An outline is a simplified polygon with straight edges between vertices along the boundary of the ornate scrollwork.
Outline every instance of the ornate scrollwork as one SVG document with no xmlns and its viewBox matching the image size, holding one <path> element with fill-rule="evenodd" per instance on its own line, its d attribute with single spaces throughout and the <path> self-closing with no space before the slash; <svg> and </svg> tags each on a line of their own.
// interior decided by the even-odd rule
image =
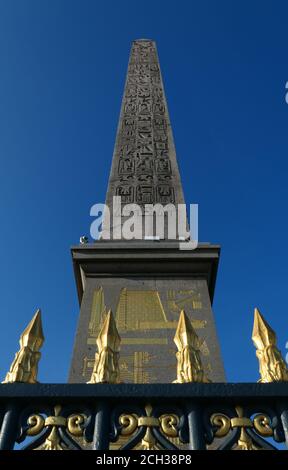
<svg viewBox="0 0 288 470">
<path fill-rule="evenodd" d="M 67 420 L 67 428 L 70 434 L 74 436 L 79 437 L 83 435 L 84 428 L 86 420 L 87 419 L 85 415 L 81 414 L 75 414 L 70 416 L 69 416 Z"/>
<path fill-rule="evenodd" d="M 177 415 L 171 414 L 173 415 L 164 415 L 160 416 L 159 421 L 160 419 L 160 425 L 163 432 L 163 433 L 169 437 L 177 437 L 178 433 L 179 419 Z"/>
<path fill-rule="evenodd" d="M 271 421 L 270 417 L 264 414 L 259 414 L 254 417 L 253 421 L 253 425 L 256 430 L 261 436 L 265 437 L 269 437 L 273 436 L 272 422 Z"/>
<path fill-rule="evenodd" d="M 245 411 L 240 405 L 235 408 L 237 416 L 229 416 L 223 413 L 213 413 L 210 417 L 210 422 L 212 426 L 214 436 L 218 438 L 228 437 L 225 442 L 220 445 L 219 449 L 248 450 L 275 449 L 261 437 L 265 438 L 274 436 L 275 440 L 279 440 L 277 436 L 276 428 L 277 422 L 273 423 L 269 415 L 262 413 L 258 413 L 252 418 L 245 416 Z"/>
<path fill-rule="evenodd" d="M 75 413 L 68 415 L 62 414 L 62 407 L 58 405 L 54 407 L 54 415 L 50 415 L 45 417 L 41 414 L 31 414 L 27 419 L 19 439 L 19 443 L 27 436 L 38 436 L 36 439 L 23 448 L 24 449 L 58 450 L 81 449 L 77 442 L 70 437 L 82 437 L 89 422 L 88 418 L 85 414 L 79 413 Z"/>
<path fill-rule="evenodd" d="M 35 436 L 40 433 L 43 429 L 45 425 L 45 419 L 40 415 L 32 415 L 28 417 L 27 423 L 29 427 L 27 431 L 27 435 L 31 436 Z"/>
<path fill-rule="evenodd" d="M 134 432 L 137 428 L 138 425 L 137 416 L 133 415 L 121 415 L 119 418 L 119 422 L 122 427 L 121 432 L 122 435 L 124 436 L 128 436 L 134 433 Z"/>
<path fill-rule="evenodd" d="M 211 422 L 212 426 L 216 428 L 214 435 L 217 437 L 223 437 L 227 435 L 231 427 L 230 424 L 230 418 L 225 415 L 221 414 L 215 414 L 211 416 Z"/>
<path fill-rule="evenodd" d="M 174 449 L 176 448 L 171 441 L 171 438 L 179 438 L 179 431 L 183 423 L 182 421 L 180 426 L 180 419 L 178 415 L 173 413 L 167 413 L 155 412 L 150 404 L 145 405 L 145 414 L 135 413 L 120 414 L 118 419 L 119 423 L 119 432 L 121 436 L 131 438 L 120 448 L 124 450 L 133 448 L 139 450 L 159 450 L 165 448 Z M 116 440 L 118 434 L 114 435 Z"/>
</svg>

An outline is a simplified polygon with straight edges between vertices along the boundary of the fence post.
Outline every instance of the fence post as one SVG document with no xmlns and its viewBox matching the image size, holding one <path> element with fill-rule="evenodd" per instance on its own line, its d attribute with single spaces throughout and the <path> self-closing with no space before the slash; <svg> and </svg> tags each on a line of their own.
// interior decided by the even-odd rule
<svg viewBox="0 0 288 470">
<path fill-rule="evenodd" d="M 285 443 L 287 448 L 288 446 L 288 404 L 286 403 L 281 403 L 279 407 L 278 407 L 280 415 L 283 428 L 285 437 Z"/>
<path fill-rule="evenodd" d="M 13 450 L 16 437 L 17 439 L 18 423 L 18 418 L 19 420 L 18 411 L 18 406 L 14 403 L 9 403 L 6 408 L 2 423 L 0 434 L 0 450 Z"/>
<path fill-rule="evenodd" d="M 109 437 L 110 427 L 110 411 L 109 406 L 107 402 L 101 401 L 98 406 L 95 419 L 95 423 L 93 441 L 93 450 L 108 450 L 110 441 Z"/>
<path fill-rule="evenodd" d="M 190 403 L 187 407 L 187 415 L 189 430 L 189 448 L 192 450 L 206 450 L 206 444 L 204 435 L 204 431 L 202 413 L 201 407 L 195 403 Z"/>
</svg>

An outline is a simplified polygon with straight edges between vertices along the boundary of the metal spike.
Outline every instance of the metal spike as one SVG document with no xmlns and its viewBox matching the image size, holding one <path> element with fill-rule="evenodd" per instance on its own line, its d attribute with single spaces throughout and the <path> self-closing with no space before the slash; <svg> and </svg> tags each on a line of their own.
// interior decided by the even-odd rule
<svg viewBox="0 0 288 470">
<path fill-rule="evenodd" d="M 16 382 L 37 383 L 38 364 L 41 354 L 39 351 L 44 342 L 44 338 L 42 326 L 41 313 L 40 309 L 38 309 L 30 322 L 21 335 L 19 343 L 21 349 L 17 352 L 3 383 Z"/>
<path fill-rule="evenodd" d="M 38 351 L 44 343 L 44 337 L 42 325 L 41 310 L 38 308 L 35 314 L 32 319 L 23 332 L 20 338 L 20 344 L 21 348 L 27 346 L 33 351 Z"/>
<path fill-rule="evenodd" d="M 259 371 L 261 377 L 259 381 L 263 383 L 278 381 L 288 381 L 288 368 L 277 346 L 276 335 L 274 331 L 266 321 L 257 308 L 254 309 L 254 322 L 252 335 L 252 339 L 256 349 L 256 355 L 259 360 Z"/>
<path fill-rule="evenodd" d="M 252 339 L 257 349 L 263 349 L 270 345 L 276 345 L 276 335 L 274 331 L 265 320 L 258 309 L 255 307 L 254 314 L 254 322 L 252 335 Z"/>
<path fill-rule="evenodd" d="M 98 347 L 98 351 L 95 356 L 95 361 L 93 370 L 90 381 L 86 383 L 120 383 L 119 359 L 119 355 L 121 339 L 117 330 L 116 324 L 111 310 L 109 310 L 96 342 Z"/>
<path fill-rule="evenodd" d="M 199 382 L 209 382 L 204 373 L 199 350 L 200 344 L 199 339 L 189 319 L 183 309 L 180 314 L 175 336 L 174 341 L 178 349 L 176 354 L 177 360 L 177 379 L 174 383 Z"/>
</svg>

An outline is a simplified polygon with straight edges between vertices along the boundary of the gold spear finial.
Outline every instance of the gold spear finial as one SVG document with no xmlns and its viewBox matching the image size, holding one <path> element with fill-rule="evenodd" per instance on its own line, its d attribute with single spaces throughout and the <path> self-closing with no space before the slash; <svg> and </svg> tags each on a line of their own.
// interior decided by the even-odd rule
<svg viewBox="0 0 288 470">
<path fill-rule="evenodd" d="M 38 309 L 30 322 L 20 337 L 20 349 L 16 354 L 9 371 L 6 375 L 5 379 L 2 383 L 16 382 L 37 383 L 38 364 L 41 354 L 39 351 L 44 341 L 44 337 L 42 328 L 41 313 L 40 309 Z"/>
<path fill-rule="evenodd" d="M 95 362 L 90 381 L 86 383 L 120 383 L 119 358 L 120 344 L 121 340 L 115 322 L 112 312 L 109 310 L 96 342 L 98 347 L 98 351 L 95 355 Z"/>
<path fill-rule="evenodd" d="M 258 309 L 255 307 L 254 314 L 254 323 L 252 335 L 252 339 L 256 349 L 256 355 L 259 360 L 259 370 L 261 378 L 260 378 L 259 382 L 264 383 L 278 381 L 288 381 L 288 368 L 276 344 L 276 334 L 263 317 Z"/>
<path fill-rule="evenodd" d="M 178 349 L 176 354 L 177 362 L 177 379 L 173 383 L 200 382 L 209 382 L 204 373 L 199 350 L 200 342 L 198 337 L 193 327 L 184 310 L 182 310 L 180 314 L 179 320 L 174 339 L 174 341 Z"/>
</svg>

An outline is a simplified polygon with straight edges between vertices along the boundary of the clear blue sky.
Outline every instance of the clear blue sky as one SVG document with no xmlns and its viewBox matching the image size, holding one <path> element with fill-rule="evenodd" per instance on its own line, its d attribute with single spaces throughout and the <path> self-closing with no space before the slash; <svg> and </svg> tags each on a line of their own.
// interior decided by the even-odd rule
<svg viewBox="0 0 288 470">
<path fill-rule="evenodd" d="M 288 337 L 287 297 L 288 273 L 287 171 L 288 167 L 288 106 L 285 101 L 285 84 L 288 79 L 287 2 L 245 1 L 123 1 L 0 0 L 0 147 L 1 283 L 0 374 L 4 376 L 18 348 L 19 335 L 39 305 L 42 309 L 46 340 L 40 365 L 39 380 L 45 382 L 66 382 L 79 309 L 71 261 L 70 246 L 77 244 L 81 235 L 89 233 L 91 204 L 104 202 L 131 41 L 143 37 L 153 38 L 157 42 L 184 189 L 187 203 L 198 203 L 200 214 L 200 240 L 221 244 L 222 250 L 215 296 L 214 309 L 228 381 L 257 381 L 258 365 L 251 339 L 254 306 L 258 306 L 277 333 L 283 355 Z"/>
</svg>

